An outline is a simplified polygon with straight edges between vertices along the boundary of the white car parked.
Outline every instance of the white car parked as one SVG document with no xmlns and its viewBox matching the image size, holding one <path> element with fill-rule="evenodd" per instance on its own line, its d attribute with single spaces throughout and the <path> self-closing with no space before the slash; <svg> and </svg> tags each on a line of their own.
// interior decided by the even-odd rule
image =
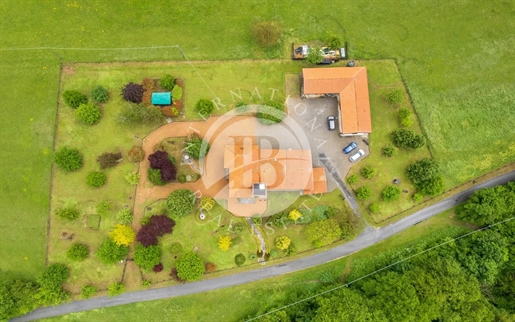
<svg viewBox="0 0 515 322">
<path fill-rule="evenodd" d="M 351 162 L 355 162 L 356 161 L 360 158 L 365 155 L 365 152 L 361 149 L 356 152 L 356 153 L 349 157 L 349 159 Z"/>
</svg>

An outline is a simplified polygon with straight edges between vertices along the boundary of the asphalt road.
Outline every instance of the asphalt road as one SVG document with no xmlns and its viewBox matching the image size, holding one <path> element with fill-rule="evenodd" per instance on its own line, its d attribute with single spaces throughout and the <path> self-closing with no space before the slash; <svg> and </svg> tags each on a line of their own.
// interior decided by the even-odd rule
<svg viewBox="0 0 515 322">
<path fill-rule="evenodd" d="M 15 318 L 11 321 L 29 321 L 99 308 L 180 296 L 204 292 L 243 284 L 285 274 L 319 265 L 345 256 L 361 250 L 390 237 L 416 224 L 453 207 L 468 198 L 475 190 L 506 183 L 515 180 L 515 171 L 499 176 L 421 210 L 390 225 L 380 228 L 367 227 L 357 238 L 350 242 L 323 252 L 281 264 L 266 266 L 262 268 L 219 278 L 155 289 L 129 292 L 113 298 L 103 297 L 77 301 L 54 307 L 40 308 L 22 317 Z"/>
</svg>

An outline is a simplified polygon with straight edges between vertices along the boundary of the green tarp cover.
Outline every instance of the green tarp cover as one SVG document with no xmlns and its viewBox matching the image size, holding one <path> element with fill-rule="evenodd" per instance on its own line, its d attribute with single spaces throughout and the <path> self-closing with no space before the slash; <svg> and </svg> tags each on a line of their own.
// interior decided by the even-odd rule
<svg viewBox="0 0 515 322">
<path fill-rule="evenodd" d="M 171 105 L 171 92 L 156 92 L 152 93 L 152 104 L 155 105 Z"/>
</svg>

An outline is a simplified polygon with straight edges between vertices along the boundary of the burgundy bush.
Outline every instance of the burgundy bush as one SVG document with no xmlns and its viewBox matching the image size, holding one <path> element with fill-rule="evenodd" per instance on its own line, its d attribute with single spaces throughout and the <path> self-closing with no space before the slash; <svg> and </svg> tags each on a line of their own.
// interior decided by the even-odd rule
<svg viewBox="0 0 515 322">
<path fill-rule="evenodd" d="M 144 90 L 143 86 L 132 82 L 131 82 L 127 84 L 120 90 L 122 90 L 122 94 L 125 100 L 135 103 L 141 103 L 142 101 Z"/>
<path fill-rule="evenodd" d="M 166 234 L 172 233 L 173 229 L 175 225 L 175 221 L 171 219 L 164 214 L 158 215 L 151 216 L 149 222 L 145 225 L 140 228 L 138 232 L 136 237 L 136 241 L 140 242 L 143 246 L 147 247 L 151 245 L 157 245 L 158 241 L 157 237 L 160 237 Z"/>
<path fill-rule="evenodd" d="M 150 163 L 150 167 L 154 169 L 161 169 L 161 177 L 164 182 L 168 182 L 176 180 L 177 170 L 175 166 L 172 162 L 168 157 L 168 153 L 164 151 L 159 150 L 154 153 L 148 156 L 148 159 Z"/>
<path fill-rule="evenodd" d="M 153 268 L 153 272 L 158 273 L 162 271 L 163 270 L 163 266 L 162 263 L 160 263 L 156 265 Z"/>
</svg>

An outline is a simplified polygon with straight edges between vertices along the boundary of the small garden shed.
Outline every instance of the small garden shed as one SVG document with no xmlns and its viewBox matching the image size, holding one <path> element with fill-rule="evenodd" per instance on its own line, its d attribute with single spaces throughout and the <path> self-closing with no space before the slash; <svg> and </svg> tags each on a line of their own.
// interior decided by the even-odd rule
<svg viewBox="0 0 515 322">
<path fill-rule="evenodd" d="M 151 101 L 153 105 L 171 105 L 172 100 L 171 93 L 172 92 L 156 92 L 152 93 Z"/>
</svg>

